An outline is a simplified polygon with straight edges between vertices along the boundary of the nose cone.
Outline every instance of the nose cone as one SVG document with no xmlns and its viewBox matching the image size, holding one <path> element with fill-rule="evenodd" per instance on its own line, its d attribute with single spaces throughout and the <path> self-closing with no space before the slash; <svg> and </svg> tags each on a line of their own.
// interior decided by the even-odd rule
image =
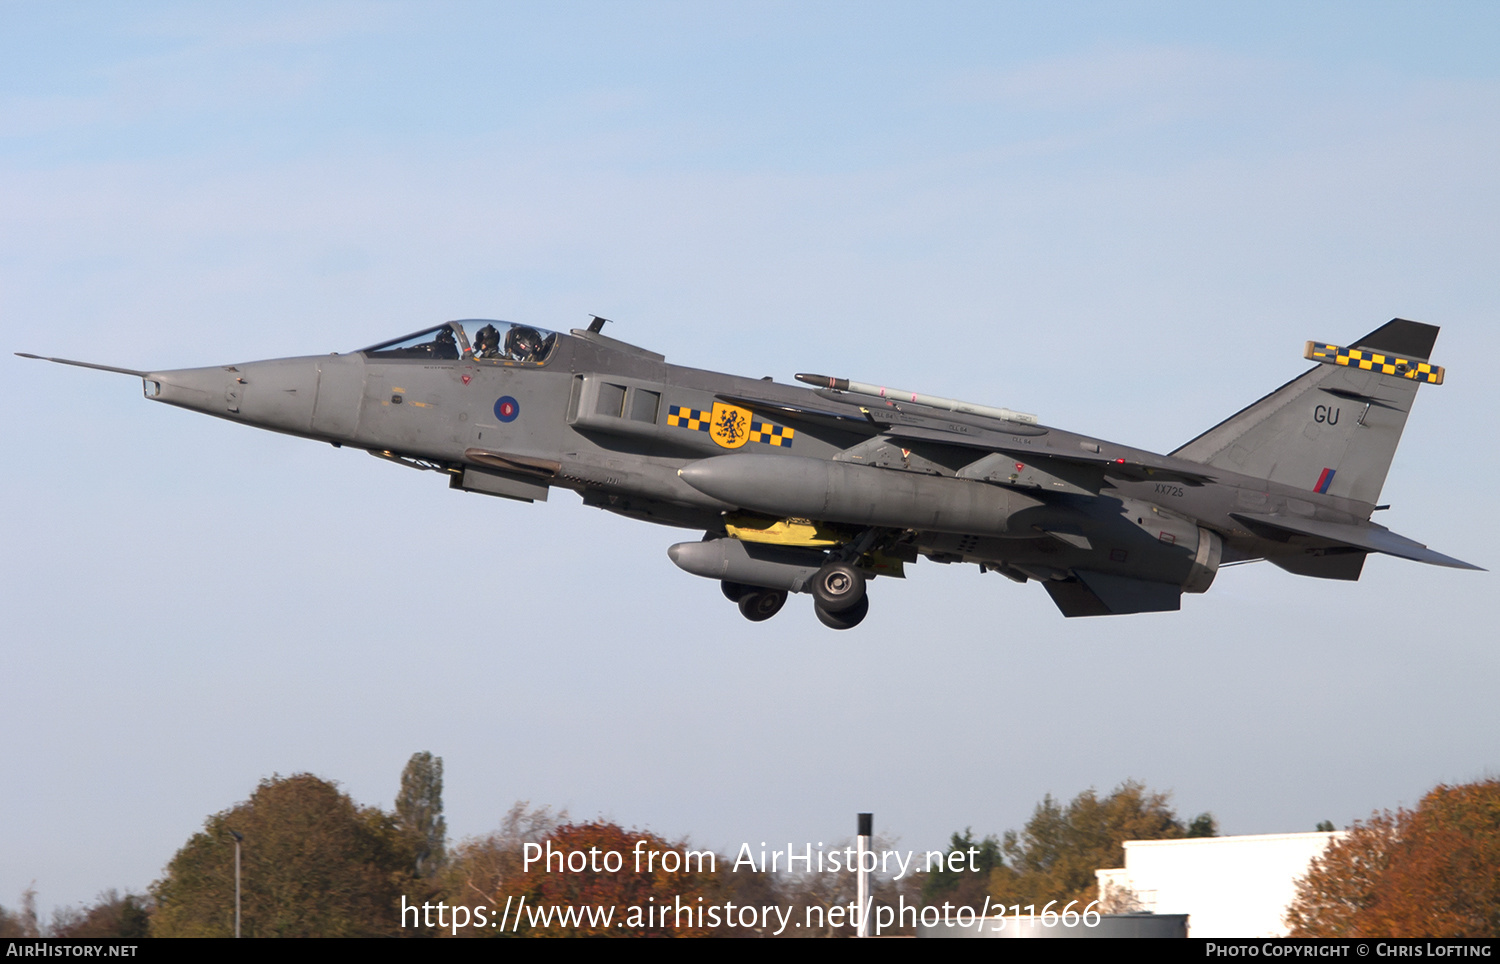
<svg viewBox="0 0 1500 964">
<path fill-rule="evenodd" d="M 262 427 L 297 434 L 309 434 L 318 387 L 318 357 L 273 360 L 207 368 L 186 369 L 146 374 L 145 379 L 147 397 L 181 407 Z"/>
<path fill-rule="evenodd" d="M 239 410 L 238 400 L 230 401 L 230 388 L 236 384 L 231 367 L 219 367 L 186 369 L 147 373 L 144 377 L 146 397 L 172 405 L 219 416 L 227 416 Z"/>
</svg>

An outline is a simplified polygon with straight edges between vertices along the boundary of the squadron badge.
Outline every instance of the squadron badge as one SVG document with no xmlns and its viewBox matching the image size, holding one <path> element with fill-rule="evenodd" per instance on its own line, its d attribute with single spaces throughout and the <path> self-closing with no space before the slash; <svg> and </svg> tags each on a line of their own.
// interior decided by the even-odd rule
<svg viewBox="0 0 1500 964">
<path fill-rule="evenodd" d="M 751 413 L 746 409 L 716 401 L 713 406 L 710 421 L 709 434 L 717 444 L 725 448 L 736 449 L 742 446 L 749 440 L 751 429 L 750 419 Z"/>
<path fill-rule="evenodd" d="M 717 445 L 728 448 L 739 448 L 747 442 L 755 442 L 783 448 L 791 448 L 796 430 L 763 421 L 753 421 L 746 409 L 716 402 L 711 411 L 698 410 L 685 406 L 670 406 L 668 410 L 667 426 L 709 433 Z"/>
</svg>

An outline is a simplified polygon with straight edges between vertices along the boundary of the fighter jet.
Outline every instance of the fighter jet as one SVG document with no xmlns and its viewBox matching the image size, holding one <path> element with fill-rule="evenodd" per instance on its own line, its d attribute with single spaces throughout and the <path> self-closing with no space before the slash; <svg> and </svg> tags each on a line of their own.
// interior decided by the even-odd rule
<svg viewBox="0 0 1500 964">
<path fill-rule="evenodd" d="M 869 612 L 868 581 L 898 577 L 917 560 L 974 564 L 1019 583 L 1038 582 L 1065 617 L 1178 611 L 1183 593 L 1205 593 L 1222 565 L 1263 559 L 1294 574 L 1356 581 L 1370 552 L 1442 566 L 1477 569 L 1370 521 L 1419 385 L 1443 383 L 1444 370 L 1429 363 L 1439 328 L 1398 318 L 1347 345 L 1308 341 L 1303 352 L 1314 367 L 1165 456 L 1047 426 L 1033 415 L 823 375 L 797 374 L 802 387 L 667 364 L 664 356 L 607 336 L 597 315 L 589 327 L 564 334 L 498 320 L 456 320 L 353 352 L 168 371 L 143 371 L 55 358 L 45 360 L 139 376 L 149 399 L 257 427 L 364 450 L 385 460 L 445 476 L 451 489 L 527 502 L 545 501 L 555 487 L 575 490 L 585 504 L 645 521 L 703 532 L 702 539 L 672 545 L 667 554 L 684 571 L 713 580 L 752 622 L 772 618 L 792 593 L 810 593 L 816 618 L 834 630 L 855 627 Z"/>
</svg>

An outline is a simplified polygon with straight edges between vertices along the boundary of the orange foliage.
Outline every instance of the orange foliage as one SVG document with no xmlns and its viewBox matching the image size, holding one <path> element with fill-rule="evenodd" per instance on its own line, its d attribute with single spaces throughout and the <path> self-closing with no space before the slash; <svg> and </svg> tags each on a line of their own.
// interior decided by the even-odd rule
<svg viewBox="0 0 1500 964">
<path fill-rule="evenodd" d="M 1298 896 L 1286 917 L 1293 937 L 1500 937 L 1500 779 L 1456 787 L 1439 786 L 1426 795 L 1416 810 L 1379 814 L 1354 826 L 1344 840 L 1335 842 L 1299 883 Z"/>
<path fill-rule="evenodd" d="M 549 872 L 542 863 L 535 863 L 515 881 L 510 893 L 526 897 L 528 905 L 615 906 L 615 924 L 628 920 L 627 908 L 699 907 L 699 896 L 711 901 L 718 875 L 707 871 L 718 866 L 705 855 L 701 865 L 695 861 L 689 871 L 684 856 L 688 848 L 685 843 L 671 843 L 646 831 L 627 831 L 613 823 L 593 822 L 558 826 L 541 844 L 551 846 L 553 853 L 580 852 L 588 856 L 592 866 L 582 872 L 558 871 L 560 863 L 556 857 Z M 676 927 L 670 914 L 665 926 L 654 922 L 643 927 L 605 928 L 572 927 L 565 929 L 555 923 L 545 928 L 521 929 L 532 936 L 707 936 L 709 929 L 692 926 L 697 916 L 685 914 L 681 918 L 686 927 Z M 596 870 L 611 851 L 621 856 L 618 871 Z M 676 854 L 664 861 L 676 870 L 664 870 L 662 855 L 669 850 Z M 641 859 L 637 869 L 637 842 Z M 648 862 L 651 851 L 658 855 Z"/>
</svg>

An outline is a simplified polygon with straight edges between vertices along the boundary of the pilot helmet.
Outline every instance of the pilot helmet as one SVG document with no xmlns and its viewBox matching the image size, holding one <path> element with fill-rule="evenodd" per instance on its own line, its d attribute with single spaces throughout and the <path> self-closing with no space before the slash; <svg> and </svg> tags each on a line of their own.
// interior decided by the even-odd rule
<svg viewBox="0 0 1500 964">
<path fill-rule="evenodd" d="M 525 326 L 518 325 L 511 328 L 507 335 L 506 342 L 506 351 L 518 360 L 531 361 L 540 353 L 543 347 L 543 338 L 536 329 Z"/>
</svg>

